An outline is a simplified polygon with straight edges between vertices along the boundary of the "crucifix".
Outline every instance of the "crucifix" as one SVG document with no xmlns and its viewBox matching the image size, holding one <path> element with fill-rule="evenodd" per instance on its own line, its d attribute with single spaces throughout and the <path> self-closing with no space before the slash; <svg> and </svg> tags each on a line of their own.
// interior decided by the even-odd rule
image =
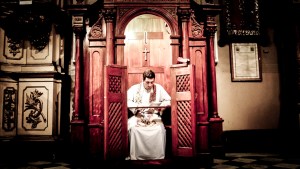
<svg viewBox="0 0 300 169">
<path fill-rule="evenodd" d="M 148 62 L 150 55 L 148 55 L 148 53 L 150 54 L 151 47 L 150 46 L 150 40 L 161 39 L 163 39 L 163 32 L 148 32 L 144 31 L 146 32 L 132 32 L 126 35 L 126 38 L 129 40 L 141 40 L 143 44 L 143 49 L 144 47 L 143 51 L 142 49 L 144 60 L 143 64 L 146 65 L 150 64 Z"/>
<path fill-rule="evenodd" d="M 147 50 L 147 47 L 145 47 L 143 52 L 144 54 L 144 58 L 146 62 L 147 60 L 147 53 L 149 53 L 151 52 Z"/>
</svg>

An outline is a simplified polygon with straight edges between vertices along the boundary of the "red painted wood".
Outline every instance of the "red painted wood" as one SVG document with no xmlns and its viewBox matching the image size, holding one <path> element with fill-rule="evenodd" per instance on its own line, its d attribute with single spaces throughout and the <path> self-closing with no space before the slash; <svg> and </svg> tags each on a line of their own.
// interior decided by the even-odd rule
<svg viewBox="0 0 300 169">
<path fill-rule="evenodd" d="M 172 126 L 172 151 L 174 156 L 179 156 L 192 157 L 196 155 L 196 119 L 195 104 L 194 100 L 195 96 L 195 88 L 194 65 L 187 65 L 181 64 L 183 65 L 174 65 L 171 69 L 171 74 L 172 92 L 171 96 L 172 100 L 171 102 L 172 120 L 171 122 Z"/>
<path fill-rule="evenodd" d="M 127 87 L 126 83 L 127 77 L 127 71 L 125 66 L 109 65 L 104 67 L 104 159 L 108 160 L 115 159 L 123 159 L 127 156 L 128 148 L 127 120 L 127 101 L 126 103 L 127 97 L 126 93 Z"/>
<path fill-rule="evenodd" d="M 79 115 L 81 110 L 81 100 L 82 96 L 81 85 L 82 81 L 81 80 L 81 60 L 81 41 L 79 36 L 76 36 L 76 41 L 75 64 L 75 81 L 74 98 L 74 112 L 73 117 L 75 120 L 79 119 Z"/>
<path fill-rule="evenodd" d="M 99 46 L 93 46 L 90 39 L 90 45 L 83 48 L 88 48 L 88 52 L 84 52 L 85 55 L 89 54 L 89 66 L 84 68 L 89 70 L 89 76 L 87 73 L 89 80 L 88 95 L 83 95 L 88 102 L 89 112 L 84 117 L 89 122 L 82 121 L 78 124 L 83 126 L 88 122 L 89 134 L 84 133 L 83 128 L 72 127 L 72 133 L 81 137 L 88 135 L 90 152 L 99 153 L 103 153 L 105 159 L 112 157 L 118 157 L 121 151 L 122 156 L 127 153 L 127 149 L 117 150 L 110 146 L 115 144 L 119 135 L 113 132 L 111 121 L 115 114 L 109 109 L 112 102 L 111 97 L 124 99 L 128 87 L 142 80 L 142 72 L 147 68 L 153 69 L 157 74 L 156 82 L 162 84 L 170 94 L 177 89 L 170 68 L 172 65 L 177 64 L 177 57 L 189 58 L 194 68 L 194 78 L 192 78 L 195 83 L 192 91 L 195 102 L 192 104 L 193 110 L 189 110 L 190 120 L 184 122 L 192 124 L 192 128 L 187 130 L 182 128 L 182 131 L 189 131 L 191 143 L 190 148 L 178 147 L 179 143 L 178 131 L 179 127 L 186 127 L 185 124 L 178 124 L 176 112 L 177 108 L 172 108 L 172 123 L 170 129 L 172 133 L 172 146 L 173 152 L 172 156 L 196 156 L 200 154 L 210 153 L 210 144 L 219 144 L 222 131 L 222 119 L 210 116 L 217 113 L 217 104 L 215 80 L 215 74 L 213 46 L 213 42 L 201 32 L 196 38 L 192 32 L 199 29 L 206 30 L 206 23 L 195 29 L 190 18 L 190 1 L 178 1 L 170 3 L 156 2 L 147 3 L 147 2 L 132 3 L 120 1 L 104 1 L 103 6 L 105 18 L 105 22 L 103 26 L 103 36 L 99 38 L 98 42 Z M 127 28 L 131 21 L 143 14 L 151 14 L 157 17 L 152 19 L 162 18 L 168 26 L 163 30 L 157 30 L 155 24 L 151 24 L 145 27 L 151 29 L 146 32 L 156 32 L 157 37 L 153 39 L 149 33 L 150 38 L 147 44 L 143 44 L 145 39 L 141 39 L 142 35 L 127 39 Z M 127 66 L 128 74 L 122 74 L 122 93 L 116 97 L 112 94 L 107 92 L 109 83 L 107 77 L 110 73 L 104 73 L 104 66 L 116 64 L 122 66 Z M 86 92 L 87 88 L 76 87 L 75 93 L 79 93 L 75 97 L 75 113 L 74 114 L 77 118 L 80 108 L 80 100 L 81 92 Z M 143 32 L 142 27 L 149 21 L 141 19 L 135 28 L 141 28 L 132 32 Z M 127 112 L 121 115 L 124 120 L 121 122 L 124 127 L 127 123 Z M 143 52 L 146 46 L 148 51 L 146 61 Z M 120 135 L 127 137 L 127 130 Z M 207 105 L 213 105 L 213 109 L 209 109 Z M 79 81 L 74 84 L 80 87 Z M 213 83 L 212 91 L 207 89 L 211 89 L 211 83 Z M 178 69 L 184 65 L 177 65 Z M 80 67 L 75 69 L 80 72 Z M 207 15 L 206 10 L 203 15 Z M 177 104 L 172 102 L 172 106 Z M 113 68 L 116 72 L 120 71 Z M 179 8 L 181 12 L 177 13 Z M 159 32 L 163 32 L 162 36 Z M 123 103 L 121 107 L 124 108 Z"/>
</svg>

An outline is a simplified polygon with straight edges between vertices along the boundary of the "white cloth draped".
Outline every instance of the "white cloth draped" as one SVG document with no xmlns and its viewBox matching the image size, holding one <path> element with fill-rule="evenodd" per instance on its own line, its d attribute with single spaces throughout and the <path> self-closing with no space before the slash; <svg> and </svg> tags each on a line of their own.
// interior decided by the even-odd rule
<svg viewBox="0 0 300 169">
<path fill-rule="evenodd" d="M 131 126 L 129 130 L 130 155 L 130 159 L 133 160 L 145 160 L 164 159 L 165 155 L 166 137 L 166 131 L 162 122 L 158 122 L 158 121 L 154 124 L 150 126 L 137 126 L 137 122 L 138 118 L 136 116 L 132 116 L 129 120 Z"/>
<path fill-rule="evenodd" d="M 130 148 L 130 160 L 147 160 L 164 159 L 165 155 L 166 139 L 166 131 L 159 115 L 155 114 L 151 114 L 149 119 L 152 123 L 148 125 L 141 123 L 141 118 L 134 116 L 128 119 L 128 129 Z M 153 90 L 147 92 L 144 88 L 142 83 L 133 86 L 128 90 L 127 95 L 127 99 L 128 99 L 127 103 L 128 107 L 143 106 L 149 106 L 150 104 L 149 100 L 150 94 Z M 156 87 L 156 93 L 155 102 L 161 102 L 161 105 L 167 106 L 170 105 L 171 98 L 161 85 L 155 83 Z M 136 111 L 133 109 L 130 110 L 134 113 Z M 145 113 L 145 118 L 147 115 Z M 135 101 L 138 100 L 139 102 Z"/>
</svg>

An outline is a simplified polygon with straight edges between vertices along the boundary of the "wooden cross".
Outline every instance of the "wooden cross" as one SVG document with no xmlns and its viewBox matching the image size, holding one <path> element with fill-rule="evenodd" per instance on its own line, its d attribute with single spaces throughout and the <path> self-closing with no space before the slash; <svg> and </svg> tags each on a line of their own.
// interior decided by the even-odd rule
<svg viewBox="0 0 300 169">
<path fill-rule="evenodd" d="M 144 53 L 144 58 L 146 62 L 147 60 L 147 53 L 150 53 L 150 50 L 149 52 L 145 46 L 143 53 Z"/>
<path fill-rule="evenodd" d="M 163 32 L 132 32 L 128 34 L 127 33 L 126 38 L 129 40 L 143 40 L 144 42 L 144 48 L 143 52 L 144 56 L 144 60 L 147 61 L 147 53 L 151 53 L 150 52 L 147 48 L 148 48 L 150 44 L 147 42 L 151 39 L 163 39 Z"/>
</svg>

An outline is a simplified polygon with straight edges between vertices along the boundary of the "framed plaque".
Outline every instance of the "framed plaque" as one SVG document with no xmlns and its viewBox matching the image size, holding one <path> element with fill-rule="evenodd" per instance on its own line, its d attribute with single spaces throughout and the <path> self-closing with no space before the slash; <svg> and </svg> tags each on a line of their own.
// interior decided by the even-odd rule
<svg viewBox="0 0 300 169">
<path fill-rule="evenodd" d="M 257 43 L 231 43 L 230 46 L 231 69 L 231 75 L 232 81 L 236 82 L 237 81 L 262 81 L 261 64 L 261 59 L 260 54 Z"/>
</svg>

